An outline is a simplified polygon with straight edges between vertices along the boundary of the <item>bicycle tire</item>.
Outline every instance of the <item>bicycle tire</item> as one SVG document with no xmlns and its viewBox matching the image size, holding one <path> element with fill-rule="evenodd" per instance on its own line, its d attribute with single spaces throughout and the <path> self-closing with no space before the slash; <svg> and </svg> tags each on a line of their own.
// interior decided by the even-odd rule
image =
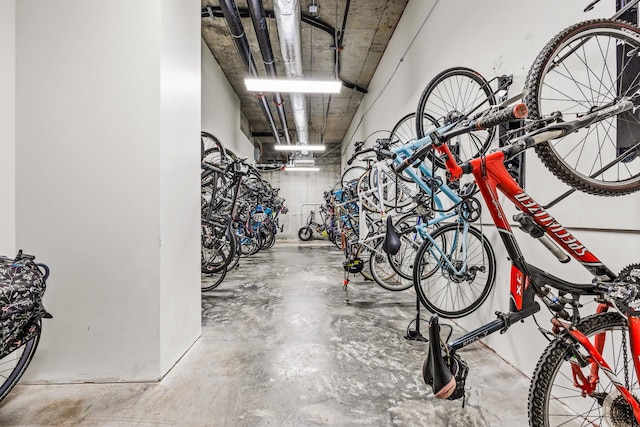
<svg viewBox="0 0 640 427">
<path fill-rule="evenodd" d="M 491 106 L 496 104 L 495 96 L 489 84 L 483 76 L 470 68 L 462 67 L 454 67 L 445 70 L 434 77 L 425 88 L 419 100 L 416 115 L 416 134 L 418 138 L 423 138 L 433 129 L 434 123 L 439 127 L 459 118 L 468 116 L 487 109 Z M 486 153 L 493 139 L 495 132 L 495 127 L 487 130 L 478 130 L 458 136 L 449 141 L 450 148 L 459 164 Z M 444 161 L 432 151 L 428 156 L 440 169 L 445 167 Z"/>
<path fill-rule="evenodd" d="M 235 237 L 226 232 L 226 226 L 219 224 L 209 224 L 203 223 L 201 227 L 201 272 L 207 274 L 212 273 L 216 273 L 226 268 L 231 262 L 236 249 L 237 243 Z M 210 233 L 204 231 L 208 229 Z"/>
<path fill-rule="evenodd" d="M 201 281 L 201 292 L 205 292 L 210 291 L 216 288 L 223 282 L 225 278 L 227 273 L 227 269 L 226 268 L 214 273 L 202 274 Z"/>
<path fill-rule="evenodd" d="M 442 250 L 448 260 L 457 268 L 461 268 L 462 263 L 466 262 L 467 267 L 460 275 L 456 275 L 447 265 L 440 254 L 438 259 L 434 259 L 434 244 L 426 238 L 418 250 L 414 264 L 413 275 L 414 286 L 421 304 L 431 312 L 450 319 L 459 318 L 467 315 L 478 309 L 488 296 L 495 282 L 496 261 L 493 249 L 489 242 L 479 229 L 469 225 L 466 242 L 467 252 L 466 260 L 456 258 L 462 244 L 460 224 L 454 223 L 441 226 L 430 234 Z"/>
<path fill-rule="evenodd" d="M 584 368 L 579 368 L 571 354 L 571 343 L 565 331 L 546 347 L 537 364 L 532 379 L 528 399 L 528 409 L 530 426 L 547 427 L 562 425 L 638 425 L 629 421 L 633 420 L 632 412 L 627 412 L 632 418 L 625 423 L 605 424 L 607 413 L 622 414 L 631 408 L 625 408 L 628 404 L 615 398 L 617 392 L 606 375 L 600 373 L 595 392 L 582 397 L 582 390 L 574 385 L 572 369 L 581 369 L 586 378 L 590 373 L 590 364 Z M 621 334 L 627 334 L 626 319 L 617 313 L 609 312 L 585 317 L 574 326 L 588 337 L 592 337 L 597 334 L 605 339 L 602 355 L 613 371 L 620 378 L 624 378 L 621 374 L 625 367 L 618 365 L 624 358 L 621 344 Z M 631 338 L 627 338 L 627 367 L 634 377 L 633 353 L 630 347 Z M 633 379 L 631 393 L 637 398 L 640 394 L 640 385 Z M 585 355 L 586 351 L 582 349 L 581 354 Z M 572 424 L 572 417 L 576 422 Z"/>
<path fill-rule="evenodd" d="M 39 319 L 29 327 L 36 327 L 33 337 L 9 354 L 0 359 L 0 380 L 2 383 L 0 386 L 0 402 L 2 402 L 15 386 L 21 378 L 32 360 L 38 345 L 41 334 L 41 319 Z"/>
<path fill-rule="evenodd" d="M 396 292 L 406 290 L 413 286 L 413 282 L 409 279 L 404 278 L 396 273 L 394 269 L 392 268 L 386 253 L 381 253 L 376 251 L 372 251 L 369 261 L 369 267 L 373 278 L 376 283 L 384 289 Z M 376 250 L 380 248 L 382 243 L 382 239 L 376 247 Z"/>
<path fill-rule="evenodd" d="M 306 226 L 299 228 L 298 235 L 299 239 L 303 241 L 308 241 L 312 239 L 313 233 L 311 227 L 307 226 Z"/>
<path fill-rule="evenodd" d="M 632 24 L 613 20 L 600 19 L 582 22 L 567 28 L 555 36 L 538 55 L 528 73 L 525 84 L 528 93 L 525 99 L 530 119 L 537 120 L 557 111 L 562 112 L 564 121 L 571 120 L 604 105 L 617 97 L 636 92 L 640 87 L 640 82 L 636 71 L 640 66 L 637 51 L 640 47 L 640 30 Z M 559 179 L 571 187 L 590 194 L 605 196 L 614 196 L 627 194 L 640 190 L 640 149 L 629 149 L 640 140 L 640 119 L 628 112 L 592 124 L 588 127 L 555 140 L 537 144 L 534 149 L 545 167 Z M 634 79 L 629 83 L 617 78 L 627 66 L 633 66 Z M 620 156 L 627 156 L 600 175 L 594 174 Z M 622 71 L 618 71 L 617 54 L 624 58 Z M 617 87 L 625 88 L 619 92 Z"/>
<path fill-rule="evenodd" d="M 346 169 L 343 173 L 341 177 L 340 184 L 343 189 L 347 187 L 351 183 L 358 180 L 361 176 L 361 175 L 365 173 L 367 169 L 364 166 L 352 166 Z"/>
</svg>

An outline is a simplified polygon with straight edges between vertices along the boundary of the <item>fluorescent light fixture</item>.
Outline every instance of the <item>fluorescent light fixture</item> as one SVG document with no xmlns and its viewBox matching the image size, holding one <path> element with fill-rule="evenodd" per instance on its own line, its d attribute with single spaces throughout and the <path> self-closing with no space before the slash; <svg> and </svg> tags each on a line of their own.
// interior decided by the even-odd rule
<svg viewBox="0 0 640 427">
<path fill-rule="evenodd" d="M 303 93 L 339 93 L 343 83 L 339 80 L 319 80 L 289 79 L 260 79 L 246 78 L 245 83 L 247 90 L 253 92 L 280 92 Z"/>
<path fill-rule="evenodd" d="M 293 159 L 293 163 L 296 164 L 315 164 L 315 160 L 313 159 Z"/>
<path fill-rule="evenodd" d="M 280 151 L 325 151 L 325 145 L 303 145 L 274 145 L 275 150 Z"/>
<path fill-rule="evenodd" d="M 318 167 L 298 167 L 286 166 L 285 169 L 285 171 L 299 171 L 316 172 L 320 170 L 320 168 Z"/>
</svg>

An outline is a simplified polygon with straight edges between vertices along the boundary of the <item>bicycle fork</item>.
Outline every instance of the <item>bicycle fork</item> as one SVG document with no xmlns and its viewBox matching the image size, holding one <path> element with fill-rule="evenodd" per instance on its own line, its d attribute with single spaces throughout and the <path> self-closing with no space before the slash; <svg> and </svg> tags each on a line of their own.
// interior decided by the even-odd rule
<svg viewBox="0 0 640 427">
<path fill-rule="evenodd" d="M 567 322 L 560 321 L 556 318 L 553 323 L 567 331 L 573 342 L 579 344 L 587 353 L 586 357 L 578 353 L 577 349 L 572 350 L 574 359 L 571 363 L 571 368 L 575 387 L 580 390 L 583 397 L 595 395 L 596 388 L 599 382 L 599 371 L 602 371 L 615 387 L 632 409 L 636 421 L 640 423 L 640 404 L 627 388 L 628 384 L 622 382 L 604 359 L 602 355 L 606 338 L 604 333 L 598 334 L 594 337 L 594 344 L 580 331 Z M 636 377 L 640 378 L 639 373 L 640 366 L 635 360 L 635 355 L 640 343 L 640 317 L 627 316 L 633 364 L 636 372 Z M 598 308 L 597 312 L 602 313 L 608 310 L 608 305 L 602 303 Z M 586 378 L 581 370 L 589 365 L 589 374 Z M 628 359 L 622 362 L 627 363 Z"/>
</svg>

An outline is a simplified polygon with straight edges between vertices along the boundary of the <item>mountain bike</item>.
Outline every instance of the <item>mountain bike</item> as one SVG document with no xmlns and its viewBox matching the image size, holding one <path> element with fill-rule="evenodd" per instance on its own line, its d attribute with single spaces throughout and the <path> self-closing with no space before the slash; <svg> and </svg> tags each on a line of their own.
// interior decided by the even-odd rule
<svg viewBox="0 0 640 427">
<path fill-rule="evenodd" d="M 464 175 L 472 175 L 498 230 L 511 262 L 510 309 L 508 313 L 497 312 L 497 319 L 445 344 L 440 340 L 438 315 L 433 315 L 429 325 L 429 352 L 423 364 L 423 378 L 438 398 L 463 399 L 468 367 L 457 351 L 497 331 L 505 332 L 512 325 L 538 312 L 541 300 L 554 316 L 551 330 L 546 332 L 551 339 L 535 370 L 529 395 L 529 416 L 531 425 L 600 425 L 603 419 L 613 420 L 620 425 L 635 425 L 640 419 L 640 405 L 636 397 L 640 389 L 640 363 L 634 363 L 640 356 L 640 264 L 632 264 L 616 274 L 517 184 L 503 164 L 532 146 L 554 158 L 546 164 L 558 176 L 583 191 L 601 195 L 626 194 L 640 190 L 640 176 L 635 170 L 640 160 L 637 156 L 638 141 L 620 141 L 608 132 L 616 129 L 617 122 L 638 122 L 632 113 L 640 107 L 640 79 L 636 75 L 627 86 L 611 80 L 614 95 L 609 98 L 603 84 L 599 86 L 597 98 L 588 103 L 574 102 L 563 110 L 541 116 L 547 78 L 573 55 L 581 55 L 595 43 L 599 52 L 610 43 L 623 60 L 620 75 L 640 53 L 640 31 L 628 23 L 605 20 L 595 20 L 573 26 L 559 34 L 542 52 L 527 78 L 528 93 L 525 100 L 535 114 L 522 136 L 512 139 L 508 145 L 467 161 L 459 161 L 446 143 L 457 136 L 481 127 L 493 127 L 523 115 L 524 103 L 510 109 L 500 108 L 483 116 L 463 121 L 419 139 L 415 144 L 434 148 L 441 156 L 452 180 L 458 180 Z M 522 230 L 543 243 L 563 263 L 570 255 L 594 276 L 591 283 L 571 283 L 527 262 L 518 246 L 498 196 L 498 190 L 521 211 L 514 218 Z M 588 174 L 579 173 L 580 163 L 562 160 L 569 155 L 563 150 L 565 145 L 580 147 L 593 158 L 602 159 Z M 586 296 L 594 298 L 599 305 L 595 315 L 581 318 L 579 298 Z M 402 160 L 397 173 L 428 157 L 429 149 L 425 148 Z M 599 59 L 599 65 L 611 58 L 602 54 L 581 57 L 588 73 L 592 61 Z M 619 174 L 609 174 L 610 169 L 619 169 Z M 597 92 L 587 90 L 583 87 L 583 95 Z M 421 270 L 418 259 L 413 269 Z M 602 129 L 599 135 L 593 129 Z M 604 137 L 607 143 L 598 143 Z"/>
</svg>

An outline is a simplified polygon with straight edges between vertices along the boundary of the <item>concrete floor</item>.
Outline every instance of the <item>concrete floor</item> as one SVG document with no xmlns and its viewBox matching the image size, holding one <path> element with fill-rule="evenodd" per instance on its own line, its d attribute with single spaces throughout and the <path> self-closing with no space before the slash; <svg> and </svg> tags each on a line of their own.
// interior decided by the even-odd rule
<svg viewBox="0 0 640 427">
<path fill-rule="evenodd" d="M 463 353 L 470 367 L 465 408 L 460 401 L 437 401 L 421 379 L 421 365 L 426 353 L 426 343 L 403 339 L 415 311 L 415 298 L 410 291 L 395 293 L 356 278 L 351 282 L 350 303 L 346 305 L 342 285 L 341 253 L 333 246 L 324 242 L 296 243 L 278 242 L 273 249 L 242 260 L 239 269 L 230 273 L 218 289 L 202 295 L 203 335 L 161 382 L 150 384 L 131 383 L 56 385 L 18 385 L 0 407 L 0 426 L 325 426 L 527 426 L 526 407 L 528 379 L 479 343 L 466 348 Z"/>
</svg>

